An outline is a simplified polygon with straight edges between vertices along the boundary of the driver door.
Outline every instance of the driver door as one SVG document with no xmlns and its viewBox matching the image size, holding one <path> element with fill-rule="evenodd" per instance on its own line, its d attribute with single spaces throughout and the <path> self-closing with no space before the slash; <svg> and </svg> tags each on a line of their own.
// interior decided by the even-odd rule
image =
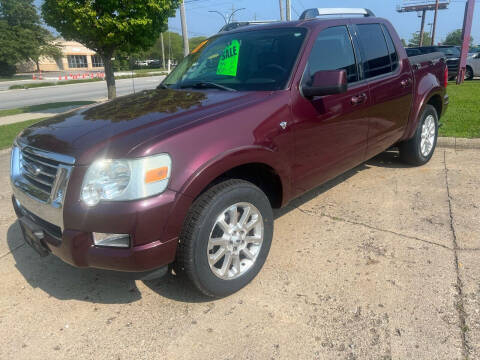
<svg viewBox="0 0 480 360">
<path fill-rule="evenodd" d="M 359 164 L 365 159 L 369 121 L 368 112 L 370 101 L 370 96 L 368 84 L 361 81 L 356 56 L 349 31 L 346 26 L 337 26 L 325 29 L 320 32 L 311 50 L 302 82 L 309 81 L 317 71 L 346 69 L 348 79 L 348 90 L 344 93 L 324 96 L 308 99 L 300 95 L 296 95 L 292 102 L 292 111 L 295 135 L 295 160 L 293 172 L 293 179 L 297 195 L 309 190 Z"/>
</svg>

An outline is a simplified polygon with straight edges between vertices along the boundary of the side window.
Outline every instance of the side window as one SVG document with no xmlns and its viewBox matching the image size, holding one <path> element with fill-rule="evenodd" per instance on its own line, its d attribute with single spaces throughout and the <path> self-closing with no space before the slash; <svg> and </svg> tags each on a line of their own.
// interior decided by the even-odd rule
<svg viewBox="0 0 480 360">
<path fill-rule="evenodd" d="M 382 29 L 380 24 L 363 24 L 357 25 L 358 31 L 358 37 L 363 50 L 364 68 L 365 78 L 370 78 L 391 72 L 391 67 L 390 56 Z"/>
<path fill-rule="evenodd" d="M 354 82 L 358 80 L 358 75 L 353 46 L 347 28 L 343 26 L 329 28 L 322 31 L 319 35 L 312 49 L 309 59 L 304 80 L 308 82 L 316 72 L 324 70 L 338 70 L 345 69 L 347 72 L 347 78 L 349 83 Z"/>
<path fill-rule="evenodd" d="M 383 28 L 386 40 L 391 62 L 391 70 L 392 72 L 396 70 L 399 66 L 399 58 L 392 38 L 391 35 L 388 30 L 385 26 L 382 26 Z"/>
</svg>

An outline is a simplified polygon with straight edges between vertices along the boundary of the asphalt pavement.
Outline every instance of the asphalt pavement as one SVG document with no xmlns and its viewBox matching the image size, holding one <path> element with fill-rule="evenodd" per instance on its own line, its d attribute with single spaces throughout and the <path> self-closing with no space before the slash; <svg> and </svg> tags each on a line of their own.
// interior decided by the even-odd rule
<svg viewBox="0 0 480 360">
<path fill-rule="evenodd" d="M 244 289 L 226 299 L 212 300 L 197 294 L 183 276 L 169 275 L 162 279 L 145 282 L 121 279 L 100 270 L 73 268 L 53 256 L 41 258 L 23 242 L 11 204 L 8 180 L 8 154 L 0 157 L 0 359 L 289 359 L 480 359 L 480 195 L 478 191 L 480 175 L 480 150 L 437 149 L 432 161 L 424 167 L 408 167 L 399 162 L 394 152 L 387 152 L 295 200 L 285 209 L 276 212 L 274 240 L 266 264 L 256 279 Z"/>
<path fill-rule="evenodd" d="M 102 81 L 100 82 L 90 82 L 67 85 L 38 88 L 34 88 L 25 90 L 10 90 L 0 91 L 0 109 L 8 109 L 54 102 L 83 101 L 91 100 L 96 101 L 107 98 L 107 93 L 106 82 Z M 145 77 L 130 79 L 116 80 L 117 96 L 127 95 L 137 91 L 155 88 L 165 76 L 153 76 L 151 77 Z"/>
</svg>

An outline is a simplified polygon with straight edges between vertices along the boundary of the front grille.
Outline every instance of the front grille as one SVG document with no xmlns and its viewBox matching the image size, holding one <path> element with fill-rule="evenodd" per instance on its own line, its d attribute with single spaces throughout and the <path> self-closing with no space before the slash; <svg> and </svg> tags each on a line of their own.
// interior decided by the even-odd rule
<svg viewBox="0 0 480 360">
<path fill-rule="evenodd" d="M 42 196 L 35 196 L 43 200 L 50 198 L 55 182 L 60 163 L 52 159 L 40 156 L 36 153 L 28 148 L 23 148 L 21 155 L 21 173 L 26 180 L 34 187 L 34 191 Z"/>
</svg>

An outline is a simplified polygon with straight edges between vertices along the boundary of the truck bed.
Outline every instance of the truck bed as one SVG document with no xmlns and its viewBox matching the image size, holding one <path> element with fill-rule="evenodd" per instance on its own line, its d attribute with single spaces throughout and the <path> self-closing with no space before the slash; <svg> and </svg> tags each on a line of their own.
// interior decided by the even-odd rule
<svg viewBox="0 0 480 360">
<path fill-rule="evenodd" d="M 446 59 L 445 55 L 441 52 L 436 52 L 432 53 L 413 56 L 409 57 L 409 60 L 412 66 L 415 65 L 421 65 L 427 62 L 434 63 L 438 62 L 439 61 L 445 61 Z"/>
</svg>

